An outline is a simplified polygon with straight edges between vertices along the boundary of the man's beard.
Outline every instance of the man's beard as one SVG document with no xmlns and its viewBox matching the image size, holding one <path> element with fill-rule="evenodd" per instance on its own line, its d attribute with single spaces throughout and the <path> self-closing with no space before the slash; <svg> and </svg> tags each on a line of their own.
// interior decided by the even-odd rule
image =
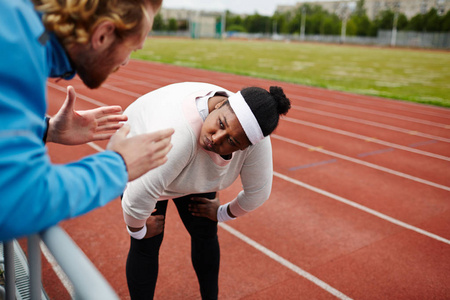
<svg viewBox="0 0 450 300">
<path fill-rule="evenodd" d="M 93 89 L 100 87 L 101 85 L 108 77 L 113 71 L 112 66 L 108 65 L 113 62 L 112 53 L 113 53 L 112 49 L 115 49 L 115 45 L 111 45 L 109 48 L 102 53 L 93 53 L 90 51 L 82 52 L 78 55 L 75 66 L 77 73 L 83 82 L 88 88 Z"/>
</svg>

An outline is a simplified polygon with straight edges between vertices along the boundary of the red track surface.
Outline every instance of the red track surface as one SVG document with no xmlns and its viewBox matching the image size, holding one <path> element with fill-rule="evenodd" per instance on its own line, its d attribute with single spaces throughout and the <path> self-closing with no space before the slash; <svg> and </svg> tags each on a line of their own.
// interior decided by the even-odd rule
<svg viewBox="0 0 450 300">
<path fill-rule="evenodd" d="M 337 92 L 285 83 L 159 64 L 131 61 L 128 66 L 112 76 L 102 88 L 95 90 L 86 89 L 78 79 L 68 82 L 49 83 L 49 113 L 54 115 L 65 97 L 65 86 L 69 83 L 75 87 L 78 96 L 77 110 L 97 107 L 88 101 L 95 100 L 109 105 L 118 104 L 125 108 L 139 96 L 165 85 L 183 81 L 199 81 L 217 84 L 233 91 L 252 85 L 267 88 L 271 85 L 281 85 L 294 106 L 272 137 L 274 153 L 274 183 L 271 197 L 262 207 L 218 229 L 221 248 L 220 299 L 331 299 L 335 298 L 372 299 L 450 299 L 450 110 L 441 108 Z M 61 224 L 110 283 L 122 299 L 129 299 L 124 271 L 129 239 L 122 217 L 120 202 L 116 199 L 108 205 L 86 215 Z M 160 257 L 160 270 L 155 299 L 199 299 L 198 285 L 190 260 L 190 240 L 173 206 L 169 204 L 165 236 Z M 67 162 L 97 151 L 88 145 L 69 147 L 49 144 L 49 153 L 55 163 Z M 52 299 L 70 299 L 68 294 L 48 264 L 44 264 L 44 286 Z M 238 182 L 221 194 L 222 199 L 231 200 L 240 189 Z M 251 241 L 247 242 L 228 231 L 230 227 Z M 106 143 L 100 141 L 99 146 L 104 148 Z"/>
</svg>

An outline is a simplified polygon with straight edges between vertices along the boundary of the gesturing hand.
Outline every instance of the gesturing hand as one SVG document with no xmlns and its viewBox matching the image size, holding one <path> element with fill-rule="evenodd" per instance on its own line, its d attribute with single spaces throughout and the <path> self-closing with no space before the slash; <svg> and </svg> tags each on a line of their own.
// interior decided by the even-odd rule
<svg viewBox="0 0 450 300">
<path fill-rule="evenodd" d="M 75 89 L 71 86 L 67 86 L 67 96 L 64 103 L 56 115 L 50 119 L 47 137 L 47 142 L 51 142 L 69 145 L 76 145 L 98 140 L 102 140 L 109 139 L 123 124 L 118 122 L 126 121 L 127 117 L 122 114 L 122 108 L 119 106 L 107 106 L 85 111 L 75 111 L 74 106 L 76 98 Z"/>
<path fill-rule="evenodd" d="M 217 194 L 216 198 L 212 199 L 205 198 L 201 197 L 193 197 L 191 198 L 191 202 L 189 205 L 189 210 L 193 216 L 201 217 L 205 217 L 210 219 L 214 221 L 217 221 L 217 211 L 220 205 L 220 201 L 217 192 Z"/>
<path fill-rule="evenodd" d="M 107 146 L 107 149 L 119 153 L 123 158 L 127 167 L 128 175 L 128 180 L 131 181 L 139 177 L 149 171 L 163 164 L 167 161 L 167 155 L 172 147 L 171 140 L 171 136 L 175 131 L 172 129 L 167 129 L 155 132 L 138 135 L 129 138 L 125 138 L 131 129 L 127 123 L 126 125 L 119 129 L 111 138 Z"/>
</svg>

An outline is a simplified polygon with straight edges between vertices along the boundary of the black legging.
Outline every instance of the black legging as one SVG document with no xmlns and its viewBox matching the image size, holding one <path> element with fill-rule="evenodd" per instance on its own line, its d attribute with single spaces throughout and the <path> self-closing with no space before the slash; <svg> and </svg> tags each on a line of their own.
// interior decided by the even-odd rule
<svg viewBox="0 0 450 300">
<path fill-rule="evenodd" d="M 188 209 L 190 197 L 195 196 L 205 197 L 211 199 L 215 198 L 215 193 L 190 195 L 179 198 L 173 199 L 184 225 L 188 231 L 191 237 L 191 259 L 199 282 L 202 299 L 217 299 L 218 295 L 218 280 L 220 257 L 220 252 L 217 233 L 217 222 L 211 220 L 207 218 L 192 216 Z M 160 234 L 148 239 L 137 240 L 131 237 L 131 243 L 126 265 L 126 273 L 129 291 L 132 300 L 145 299 L 153 299 L 158 273 L 159 250 L 163 239 L 164 231 Z M 166 215 L 168 201 L 157 201 L 156 210 L 152 215 Z"/>
</svg>

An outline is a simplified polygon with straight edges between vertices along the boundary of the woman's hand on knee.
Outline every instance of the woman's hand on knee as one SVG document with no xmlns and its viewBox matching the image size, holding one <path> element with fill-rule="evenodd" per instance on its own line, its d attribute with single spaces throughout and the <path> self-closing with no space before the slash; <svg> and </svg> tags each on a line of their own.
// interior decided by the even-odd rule
<svg viewBox="0 0 450 300">
<path fill-rule="evenodd" d="M 205 198 L 201 197 L 193 197 L 191 198 L 191 202 L 189 205 L 189 210 L 193 216 L 201 217 L 205 217 L 210 219 L 214 221 L 217 221 L 217 211 L 220 205 L 220 202 L 218 196 L 216 198 L 212 199 Z"/>
<path fill-rule="evenodd" d="M 162 215 L 152 215 L 147 219 L 146 224 L 147 228 L 147 232 L 144 238 L 150 238 L 155 236 L 163 232 L 165 223 L 165 217 Z"/>
</svg>

